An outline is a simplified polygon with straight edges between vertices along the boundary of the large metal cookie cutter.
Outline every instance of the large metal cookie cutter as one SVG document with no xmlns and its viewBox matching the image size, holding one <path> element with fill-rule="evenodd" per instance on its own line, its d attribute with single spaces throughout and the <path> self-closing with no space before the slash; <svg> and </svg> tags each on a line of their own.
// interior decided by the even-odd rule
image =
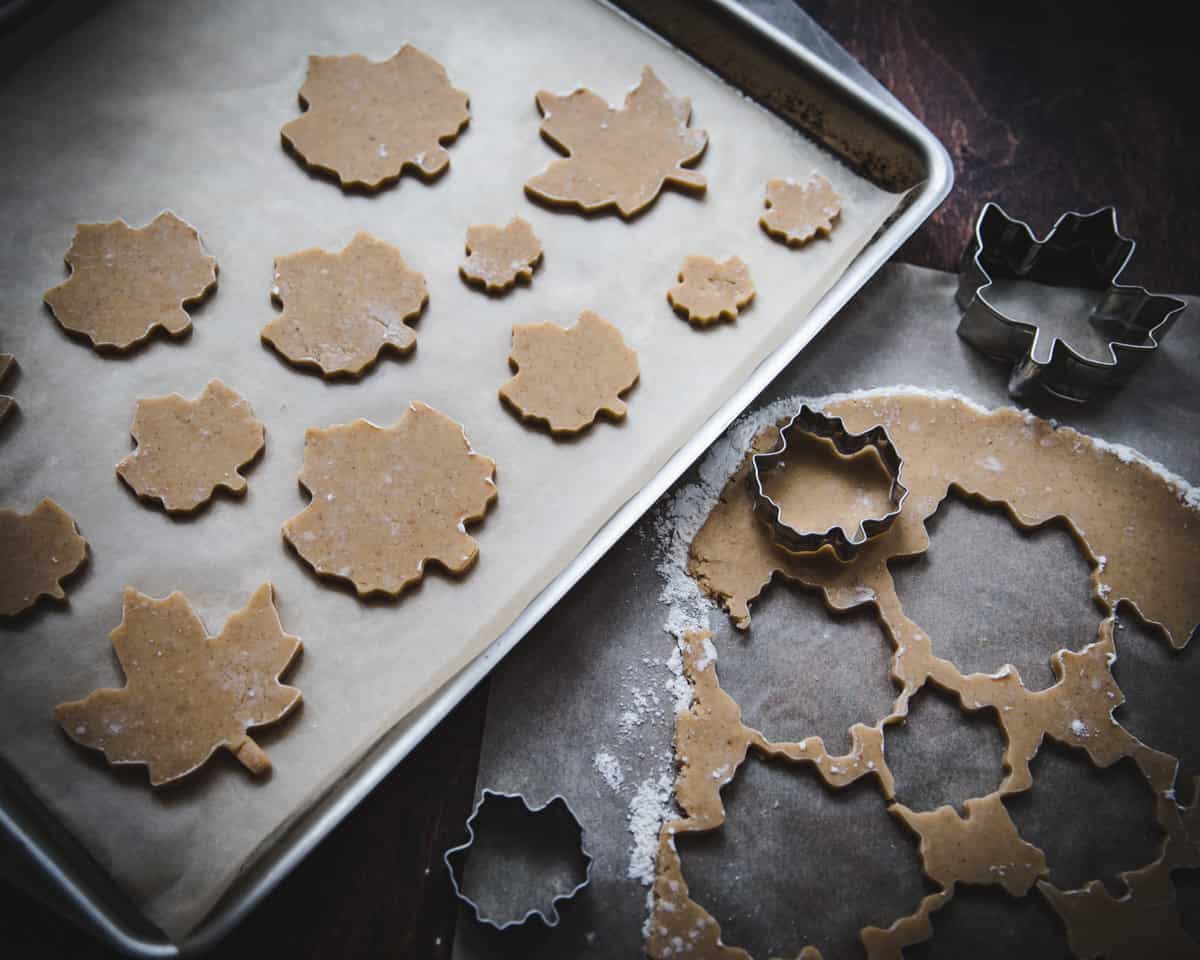
<svg viewBox="0 0 1200 960">
<path fill-rule="evenodd" d="M 1070 400 L 1085 401 L 1121 386 L 1157 346 L 1186 304 L 1177 298 L 1149 293 L 1144 287 L 1117 283 L 1117 279 L 1132 256 L 1136 243 L 1118 232 L 1115 207 L 1105 207 L 1088 214 L 1065 212 L 1042 241 L 1037 239 L 1027 224 L 1009 217 L 996 203 L 987 203 L 980 214 L 973 237 L 962 257 L 956 301 L 964 312 L 958 328 L 959 335 L 986 355 L 1015 362 L 1007 389 L 1014 398 L 1028 398 L 1043 390 Z M 1034 311 L 1038 319 L 1019 319 L 996 303 L 1000 294 L 1012 280 L 1042 284 L 1042 304 Z M 1075 325 L 1075 344 L 1063 338 L 1063 331 L 1048 329 L 1057 318 L 1055 307 L 1082 313 Z"/>
<path fill-rule="evenodd" d="M 443 861 L 449 873 L 455 895 L 470 909 L 475 921 L 499 931 L 517 927 L 537 916 L 547 928 L 555 928 L 559 922 L 557 904 L 573 898 L 590 884 L 593 859 L 583 845 L 583 828 L 565 798 L 558 794 L 539 806 L 531 806 L 523 794 L 500 791 L 484 788 L 465 824 L 468 836 L 466 841 L 445 851 Z M 464 891 L 462 872 L 465 867 L 466 853 L 476 842 L 474 824 L 481 811 L 490 802 L 512 803 L 519 806 L 523 816 L 535 816 L 546 813 L 553 813 L 561 817 L 578 835 L 578 852 L 584 863 L 584 878 L 570 890 L 553 896 L 547 909 L 532 908 L 517 918 L 503 921 L 487 916 L 476 901 Z"/>
<path fill-rule="evenodd" d="M 842 419 L 803 405 L 789 422 L 781 428 L 779 445 L 773 450 L 752 456 L 752 470 L 748 476 L 754 498 L 754 510 L 767 525 L 776 544 L 789 553 L 808 554 L 829 545 L 840 560 L 849 562 L 866 542 L 889 529 L 900 512 L 908 492 L 900 478 L 903 462 L 884 426 L 879 424 L 860 434 L 849 433 Z M 839 525 L 823 531 L 802 531 L 782 520 L 782 506 L 766 493 L 763 482 L 764 472 L 786 462 L 789 437 L 799 432 L 828 439 L 839 453 L 847 457 L 870 447 L 875 449 L 890 478 L 889 499 L 892 509 L 882 516 L 863 518 L 856 530 L 848 532 Z"/>
</svg>

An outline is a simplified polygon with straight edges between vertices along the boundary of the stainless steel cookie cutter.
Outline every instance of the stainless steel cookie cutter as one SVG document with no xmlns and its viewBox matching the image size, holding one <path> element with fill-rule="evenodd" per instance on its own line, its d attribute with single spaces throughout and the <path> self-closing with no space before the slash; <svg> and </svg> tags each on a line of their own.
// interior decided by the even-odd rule
<svg viewBox="0 0 1200 960">
<path fill-rule="evenodd" d="M 1135 242 L 1119 233 L 1115 208 L 1107 206 L 1086 214 L 1064 212 L 1043 240 L 1037 239 L 1027 224 L 1008 216 L 995 202 L 985 204 L 960 264 L 959 284 L 956 300 L 963 313 L 957 334 L 986 355 L 1015 362 L 1007 389 L 1014 398 L 1029 398 L 1042 389 L 1069 400 L 1084 401 L 1120 387 L 1158 345 L 1186 304 L 1177 298 L 1149 293 L 1145 288 L 1116 282 L 1134 252 Z M 999 282 L 1026 280 L 1052 288 L 1072 288 L 1095 295 L 1087 320 L 1105 346 L 1098 355 L 1086 356 L 1059 335 L 1047 332 L 1038 322 L 1018 319 L 1000 309 L 987 292 Z"/>
<path fill-rule="evenodd" d="M 535 916 L 548 928 L 555 928 L 560 920 L 557 910 L 558 903 L 572 899 L 590 884 L 593 859 L 583 845 L 583 828 L 563 795 L 555 795 L 539 806 L 531 806 L 523 795 L 484 788 L 465 825 L 469 837 L 464 843 L 447 849 L 443 855 L 443 861 L 448 871 L 455 895 L 470 909 L 476 921 L 500 931 L 523 925 Z M 579 852 L 584 861 L 584 878 L 569 891 L 554 895 L 546 912 L 537 908 L 528 910 L 522 917 L 501 922 L 484 914 L 476 901 L 464 892 L 461 880 L 461 869 L 465 866 L 466 852 L 475 844 L 476 838 L 473 825 L 484 806 L 491 798 L 519 802 L 526 815 L 535 816 L 554 808 L 579 832 Z M 463 861 L 456 869 L 456 859 Z"/>
<path fill-rule="evenodd" d="M 840 560 L 849 562 L 866 542 L 889 529 L 900 512 L 908 492 L 900 478 L 903 462 L 884 426 L 879 424 L 860 434 L 851 433 L 840 417 L 827 415 L 804 404 L 780 431 L 780 443 L 774 450 L 752 456 L 752 470 L 748 476 L 754 498 L 754 510 L 771 530 L 775 543 L 789 553 L 811 553 L 828 544 Z M 893 508 L 881 517 L 863 518 L 856 531 L 848 532 L 838 525 L 823 531 L 802 531 L 783 521 L 781 505 L 766 493 L 763 484 L 763 470 L 784 462 L 789 437 L 795 432 L 801 432 L 830 440 L 839 453 L 849 456 L 869 447 L 874 447 L 890 478 L 889 499 Z"/>
</svg>

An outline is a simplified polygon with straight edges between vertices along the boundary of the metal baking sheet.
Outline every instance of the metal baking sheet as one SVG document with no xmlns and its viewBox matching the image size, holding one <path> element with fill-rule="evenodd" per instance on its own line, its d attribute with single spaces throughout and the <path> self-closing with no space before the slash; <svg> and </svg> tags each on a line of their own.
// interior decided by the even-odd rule
<svg viewBox="0 0 1200 960">
<path fill-rule="evenodd" d="M 460 909 L 453 949 L 454 960 L 639 957 L 649 889 L 631 877 L 630 807 L 643 785 L 674 776 L 670 622 L 681 599 L 663 577 L 680 573 L 679 558 L 663 550 L 672 512 L 664 506 L 701 477 L 709 485 L 725 482 L 716 462 L 702 456 L 663 499 L 663 509 L 647 513 L 526 638 L 491 678 L 477 787 L 523 793 L 532 805 L 561 793 L 580 819 L 592 861 L 591 886 L 560 909 L 561 924 L 551 931 L 534 924 L 503 934 L 481 927 Z M 830 958 L 863 956 L 857 931 L 869 922 L 883 927 L 911 912 L 927 889 L 915 838 L 890 817 L 869 778 L 840 791 L 826 789 L 809 768 L 750 759 L 722 794 L 729 820 L 710 836 L 679 848 L 691 895 L 721 923 L 723 942 L 745 948 L 756 958 L 793 957 L 809 942 Z M 991 673 L 1011 655 L 1029 685 L 1053 683 L 1048 657 L 1053 648 L 1091 643 L 1101 615 L 1090 601 L 1089 566 L 1063 528 L 1022 536 L 1000 511 L 968 507 L 951 496 L 930 522 L 933 544 L 927 557 L 895 567 L 900 594 L 938 644 L 954 626 L 994 637 L 974 650 L 969 669 Z M 752 607 L 753 623 L 744 634 L 714 605 L 684 608 L 689 622 L 712 629 L 722 687 L 738 701 L 746 721 L 777 741 L 820 735 L 837 752 L 848 749 L 851 722 L 873 722 L 890 711 L 896 690 L 887 679 L 892 648 L 870 608 L 832 617 L 817 592 L 775 581 Z M 760 394 L 751 412 L 783 399 L 903 384 L 959 392 L 990 408 L 1008 405 L 1008 365 L 985 358 L 957 337 L 956 275 L 889 263 L 821 335 Z M 1128 762 L 1103 772 L 1046 745 L 1035 763 L 1035 779 L 1048 775 L 1053 804 L 1018 797 L 1013 814 L 1027 837 L 1047 845 L 1053 882 L 1075 887 L 1097 876 L 1086 871 L 1099 863 L 1106 881 L 1159 855 L 1150 791 Z M 1200 398 L 1192 387 L 1200 350 L 1200 327 L 1185 317 L 1146 366 L 1108 403 L 1088 406 L 1048 399 L 1033 410 L 1096 437 L 1129 445 L 1195 484 L 1200 478 Z M 921 811 L 988 792 L 1000 781 L 1003 734 L 988 720 L 965 721 L 958 704 L 926 689 L 916 696 L 907 727 L 890 728 L 885 741 L 900 800 Z M 1123 610 L 1115 677 L 1129 698 L 1117 718 L 1152 747 L 1180 752 L 1183 785 L 1200 767 L 1194 687 L 1200 633 L 1182 657 Z M 1069 955 L 1061 925 L 1035 891 L 1018 901 L 994 888 L 960 888 L 949 906 L 933 915 L 934 940 L 911 952 L 922 957 L 1015 956 L 1059 959 Z M 465 867 L 475 888 L 492 898 L 537 872 L 499 859 Z M 601 752 L 611 757 L 608 781 L 594 763 Z M 1078 826 L 1080 808 L 1101 828 Z M 1167 683 L 1161 670 L 1184 677 Z M 1041 640 L 1022 649 L 1019 637 Z"/>
<path fill-rule="evenodd" d="M 668 5 L 646 5 L 657 29 L 843 159 L 818 160 L 849 201 L 835 238 L 807 253 L 808 278 L 797 278 L 791 253 L 763 239 L 755 225 L 763 178 L 813 163 L 813 146 L 618 13 L 592 2 L 527 3 L 463 10 L 447 4 L 325 6 L 212 4 L 194 8 L 143 4 L 103 8 L 23 63 L 36 38 L 11 36 L 2 112 L 15 137 L 5 177 L 4 208 L 11 229 L 3 260 L 4 342 L 23 362 L 15 390 L 24 415 L 6 426 L 3 497 L 25 507 L 47 493 L 75 512 L 94 553 L 66 611 L 44 611 L 14 633 L 25 653 L 11 656 L 1 679 L 11 717 L 4 746 L 3 823 L 94 928 L 123 949 L 151 955 L 201 949 L 223 935 L 499 660 L 935 207 L 950 186 L 949 160 L 925 130 L 856 87 L 802 48 L 725 3 L 700 3 L 683 19 Z M 162 800 L 135 775 L 107 773 L 60 738 L 47 717 L 50 704 L 118 679 L 107 642 L 124 581 L 154 595 L 183 588 L 213 629 L 268 575 L 276 583 L 284 624 L 306 640 L 306 655 L 294 678 L 308 704 L 290 726 L 264 738 L 278 769 L 264 787 L 221 765 Z M 436 578 L 395 606 L 365 605 L 316 581 L 278 544 L 278 523 L 305 503 L 295 487 L 303 427 L 365 416 L 388 423 L 416 396 L 464 421 L 477 448 L 501 461 L 500 506 L 481 528 L 482 564 L 460 585 Z M 277 127 L 293 115 L 305 53 L 357 50 L 384 57 L 407 39 L 446 61 L 453 81 L 473 94 L 473 123 L 452 153 L 452 172 L 431 188 L 408 181 L 378 197 L 347 196 L 303 171 L 278 148 Z M 701 168 L 713 185 L 704 202 L 668 194 L 635 224 L 548 212 L 524 202 L 518 184 L 554 155 L 537 137 L 532 91 L 587 83 L 617 101 L 646 61 L 695 104 L 696 121 L 713 139 Z M 287 368 L 255 342 L 267 318 L 270 257 L 309 245 L 337 248 L 362 226 L 396 243 L 429 279 L 433 302 L 419 325 L 417 357 L 383 365 L 358 385 L 330 385 Z M 166 205 L 194 221 L 222 264 L 221 287 L 183 344 L 155 343 L 127 360 L 103 360 L 64 336 L 36 305 L 42 290 L 57 281 L 73 222 L 122 216 L 140 224 Z M 219 502 L 193 522 L 179 525 L 137 503 L 113 479 L 135 397 L 176 390 L 192 396 L 215 374 L 242 390 L 268 425 L 268 454 L 252 471 L 247 504 Z M 510 322 L 575 317 L 583 302 L 615 320 L 644 358 L 627 425 L 601 425 L 580 444 L 561 446 L 514 423 L 486 389 L 467 396 L 460 383 L 503 381 Z M 760 301 L 739 326 L 698 337 L 671 315 L 661 296 L 693 238 L 704 235 L 719 254 L 753 245 Z M 454 273 L 468 223 L 506 218 L 518 210 L 533 221 L 549 252 L 533 289 L 493 303 L 462 287 Z M 544 528 L 534 505 L 552 512 L 565 534 L 515 551 L 523 531 Z M 213 809 L 222 810 L 222 836 L 213 839 Z M 871 182 L 894 195 L 877 206 Z"/>
</svg>

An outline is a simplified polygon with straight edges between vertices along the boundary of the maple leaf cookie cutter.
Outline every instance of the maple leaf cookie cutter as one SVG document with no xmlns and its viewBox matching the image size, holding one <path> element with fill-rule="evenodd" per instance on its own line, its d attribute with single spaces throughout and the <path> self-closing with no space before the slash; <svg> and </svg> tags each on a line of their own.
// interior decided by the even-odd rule
<svg viewBox="0 0 1200 960">
<path fill-rule="evenodd" d="M 777 546 L 791 554 L 810 554 L 828 545 L 842 562 L 851 561 L 866 542 L 889 530 L 901 511 L 909 490 L 901 481 L 903 461 L 884 426 L 879 423 L 860 434 L 850 433 L 841 417 L 828 415 L 803 403 L 794 416 L 779 430 L 779 444 L 772 450 L 752 456 L 752 469 L 747 477 L 753 494 L 753 509 L 767 525 Z M 765 473 L 784 464 L 789 438 L 797 432 L 829 440 L 841 455 L 848 457 L 869 448 L 875 449 L 890 479 L 888 498 L 890 509 L 881 516 L 863 518 L 854 530 L 848 531 L 839 524 L 822 531 L 799 529 L 783 520 L 783 506 L 767 493 L 764 484 Z"/>
<path fill-rule="evenodd" d="M 547 928 L 555 928 L 560 921 L 557 908 L 559 904 L 573 899 L 590 885 L 593 858 L 583 844 L 584 831 L 582 825 L 564 796 L 558 793 L 542 804 L 533 806 L 523 794 L 484 788 L 465 824 L 467 841 L 445 850 L 443 857 L 456 897 L 469 908 L 476 922 L 500 931 L 522 926 L 536 916 Z M 463 875 L 468 851 L 476 844 L 475 821 L 489 800 L 500 801 L 516 801 L 524 816 L 533 817 L 549 813 L 557 815 L 578 834 L 578 854 L 584 865 L 584 878 L 567 891 L 555 894 L 546 908 L 531 908 L 518 918 L 502 921 L 487 915 L 476 901 L 464 890 Z"/>
<path fill-rule="evenodd" d="M 1107 206 L 1086 214 L 1065 212 L 1042 240 L 1037 238 L 1027 223 L 1010 217 L 996 202 L 985 204 L 960 264 L 956 301 L 963 312 L 957 331 L 960 337 L 988 356 L 1014 362 L 1008 386 L 1010 395 L 1019 399 L 1035 396 L 1041 389 L 1064 399 L 1083 402 L 1121 387 L 1157 347 L 1187 304 L 1178 298 L 1149 292 L 1145 287 L 1117 282 L 1137 244 L 1119 232 L 1115 207 Z M 1047 334 L 1041 324 L 1009 315 L 988 297 L 988 290 L 998 281 L 1029 281 L 1052 287 L 1071 287 L 1095 293 L 1097 301 L 1086 318 L 1106 342 L 1106 357 L 1086 356 L 1057 334 Z"/>
</svg>

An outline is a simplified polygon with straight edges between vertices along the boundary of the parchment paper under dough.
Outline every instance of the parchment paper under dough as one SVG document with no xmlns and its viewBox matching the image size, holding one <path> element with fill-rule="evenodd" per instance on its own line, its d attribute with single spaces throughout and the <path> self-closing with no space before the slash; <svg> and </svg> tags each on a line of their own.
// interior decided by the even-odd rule
<svg viewBox="0 0 1200 960">
<path fill-rule="evenodd" d="M 0 466 L 0 501 L 26 512 L 46 495 L 69 507 L 92 546 L 87 577 L 72 586 L 70 605 L 19 629 L 0 626 L 0 754 L 152 921 L 181 939 L 298 815 L 344 775 L 368 748 L 480 652 L 778 343 L 803 325 L 802 318 L 896 206 L 898 199 L 859 179 L 778 121 L 594 0 L 516 0 L 502 5 L 413 0 L 401 6 L 380 0 L 336 8 L 314 1 L 172 6 L 136 0 L 118 9 L 104 7 L 0 81 L 0 116 L 9 135 L 4 168 L 23 189 L 0 191 L 0 316 L 5 318 L 4 350 L 20 357 L 22 423 L 6 434 Z M 183 589 L 205 623 L 220 624 L 265 578 L 273 581 L 282 622 L 305 639 L 305 656 L 288 681 L 304 691 L 305 706 L 269 749 L 276 772 L 263 784 L 216 764 L 195 774 L 168 805 L 142 783 L 101 775 L 55 727 L 47 711 L 92 686 L 119 683 L 108 640 L 126 584 L 154 597 Z M 400 604 L 363 605 L 351 592 L 322 585 L 280 540 L 279 525 L 306 505 L 297 484 L 306 427 L 366 418 L 387 425 L 419 398 L 469 427 L 472 443 L 497 461 L 500 499 L 478 531 L 485 558 L 462 583 L 431 576 Z M 453 171 L 429 186 L 406 185 L 375 198 L 349 196 L 309 173 L 280 147 L 276 131 L 294 117 L 308 53 L 356 51 L 386 59 L 404 39 L 439 57 L 456 86 L 472 93 L 472 122 L 453 147 Z M 691 97 L 694 127 L 709 131 L 710 144 L 697 168 L 711 185 L 702 203 L 668 190 L 635 223 L 553 212 L 523 199 L 522 184 L 555 156 L 538 132 L 537 90 L 569 91 L 583 83 L 616 104 L 647 63 L 673 92 Z M 342 249 L 361 229 L 406 251 L 440 250 L 441 270 L 419 261 L 431 287 L 417 354 L 350 385 L 299 374 L 258 342 L 273 257 L 302 248 Z M 202 306 L 190 337 L 114 363 L 64 335 L 41 305 L 41 293 L 63 279 L 62 255 L 78 222 L 151 219 L 166 205 L 198 217 L 206 245 L 222 258 L 221 291 Z M 112 466 L 129 452 L 128 425 L 135 398 L 177 392 L 194 397 L 214 375 L 238 387 L 267 426 L 270 452 L 255 467 L 247 496 L 181 525 L 137 502 L 112 476 Z M 617 324 L 643 368 L 628 420 L 566 448 L 518 422 L 497 400 L 513 325 L 547 317 L 574 319 L 584 304 Z M 690 250 L 679 239 L 703 235 L 709 250 L 737 250 L 754 265 L 758 296 L 753 322 L 697 334 L 665 312 L 664 284 Z M 505 223 L 517 211 L 531 223 L 553 262 L 554 284 L 534 285 L 539 314 L 529 316 L 529 296 L 485 300 L 455 274 L 467 228 L 475 222 Z M 825 170 L 847 202 L 843 222 L 828 242 L 794 252 L 765 238 L 754 215 L 766 180 L 785 169 Z"/>
<path fill-rule="evenodd" d="M 901 948 L 931 935 L 930 916 L 953 896 L 955 883 L 1008 882 L 1014 895 L 1024 894 L 1046 870 L 1042 853 L 1020 839 L 999 799 L 1031 788 L 1030 762 L 1047 736 L 1084 750 L 1100 768 L 1131 757 L 1155 792 L 1157 822 L 1170 841 L 1151 873 L 1200 862 L 1200 834 L 1192 835 L 1175 800 L 1176 759 L 1138 742 L 1112 715 L 1125 700 L 1111 673 L 1115 603 L 1126 599 L 1176 647 L 1184 645 L 1200 618 L 1193 563 L 1200 554 L 1200 505 L 1144 465 L 1102 448 L 1084 435 L 1008 407 L 989 412 L 955 396 L 883 390 L 817 403 L 856 434 L 882 422 L 904 461 L 903 478 L 910 495 L 892 529 L 870 541 L 850 563 L 839 562 L 829 549 L 794 559 L 777 549 L 753 508 L 746 460 L 734 475 L 692 543 L 689 570 L 713 595 L 728 598 L 730 613 L 742 627 L 749 621 L 748 603 L 776 572 L 822 590 L 831 609 L 872 604 L 894 647 L 890 673 L 902 685 L 890 716 L 871 726 L 856 722 L 851 728 L 852 750 L 845 756 L 829 756 L 820 737 L 776 745 L 742 723 L 737 705 L 719 686 L 701 646 L 707 634 L 685 635 L 681 655 L 697 701 L 676 723 L 677 800 L 684 816 L 662 827 L 648 954 L 658 960 L 674 955 L 673 938 L 702 937 L 707 957 L 746 960 L 745 951 L 720 944 L 712 918 L 689 898 L 673 836 L 711 829 L 725 820 L 719 792 L 753 747 L 765 755 L 812 763 L 832 787 L 872 775 L 888 800 L 894 799 L 894 781 L 883 752 L 883 727 L 906 716 L 910 698 L 927 682 L 952 693 L 970 710 L 990 707 L 1006 736 L 1006 776 L 996 792 L 969 802 L 965 821 L 948 808 L 920 815 L 899 804 L 890 810 L 920 836 L 926 872 L 942 888 L 888 928 L 867 927 L 861 934 L 871 960 L 899 960 Z M 1015 522 L 1026 528 L 1057 518 L 1064 519 L 1092 561 L 1095 597 L 1106 613 L 1095 642 L 1078 652 L 1060 650 L 1050 660 L 1057 682 L 1045 691 L 1028 691 L 1011 665 L 991 675 L 963 673 L 934 654 L 929 636 L 904 614 L 886 561 L 921 554 L 929 545 L 923 521 L 937 508 L 952 484 L 961 492 L 1004 504 Z M 771 450 L 778 443 L 779 424 L 755 436 L 751 451 Z M 806 530 L 804 498 L 792 496 L 793 521 Z M 778 476 L 777 483 L 811 484 L 803 471 Z M 831 509 L 823 500 L 806 504 L 811 520 Z M 1083 908 L 1073 923 L 1096 927 Z M 855 484 L 846 483 L 844 495 L 852 503 L 857 496 Z"/>
</svg>

